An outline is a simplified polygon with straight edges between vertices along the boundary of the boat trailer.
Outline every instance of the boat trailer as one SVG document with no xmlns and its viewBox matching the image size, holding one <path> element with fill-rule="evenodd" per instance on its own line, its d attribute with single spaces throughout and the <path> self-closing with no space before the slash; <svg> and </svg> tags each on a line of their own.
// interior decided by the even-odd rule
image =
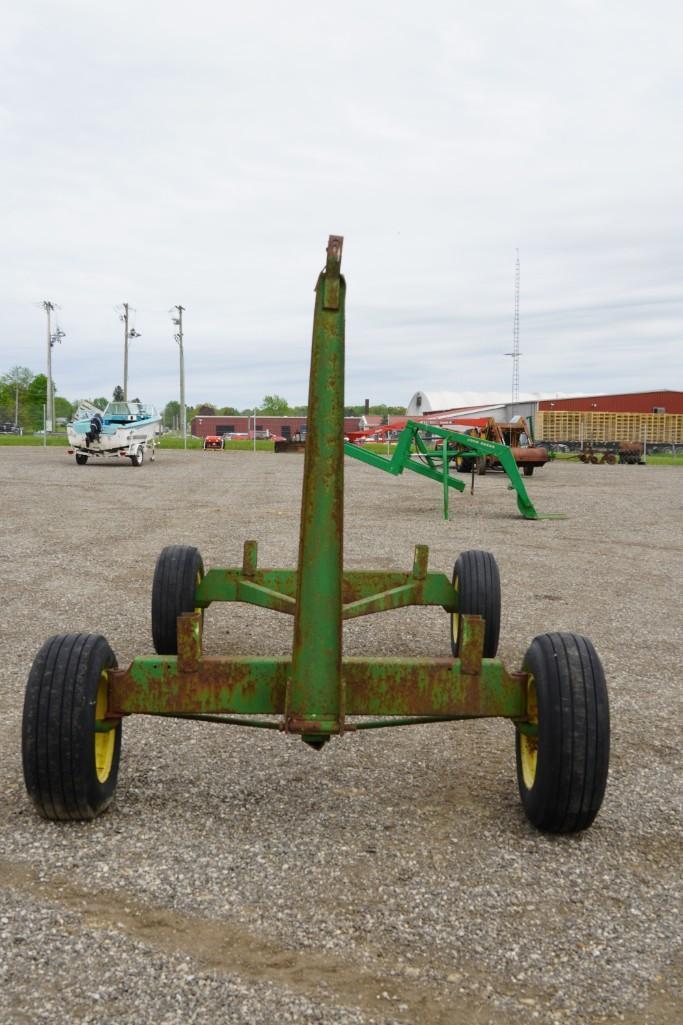
<svg viewBox="0 0 683 1025">
<path fill-rule="evenodd" d="M 473 549 L 460 553 L 451 576 L 428 570 L 428 548 L 419 544 L 408 572 L 344 571 L 342 558 L 344 445 L 343 432 L 345 282 L 341 274 L 342 237 L 331 235 L 316 289 L 298 567 L 294 569 L 259 569 L 256 541 L 245 541 L 242 567 L 205 570 L 198 548 L 178 544 L 165 548 L 157 561 L 152 588 L 152 629 L 156 654 L 135 658 L 127 668 L 119 668 L 107 640 L 100 634 L 72 633 L 49 637 L 36 656 L 27 682 L 22 730 L 25 784 L 39 814 L 54 820 L 90 820 L 108 808 L 116 789 L 124 718 L 139 714 L 279 731 L 320 751 L 328 741 L 362 730 L 428 724 L 492 717 L 507 718 L 514 726 L 518 787 L 528 820 L 548 832 L 573 832 L 589 827 L 601 805 L 607 779 L 609 752 L 609 713 L 604 671 L 590 639 L 571 633 L 549 633 L 534 638 L 520 671 L 509 671 L 496 656 L 501 618 L 500 578 L 492 553 Z M 451 655 L 431 657 L 342 657 L 342 625 L 345 620 L 413 605 L 435 606 L 444 612 Z M 291 657 L 205 656 L 202 650 L 203 613 L 216 601 L 241 601 L 293 616 L 293 647 Z"/>
</svg>

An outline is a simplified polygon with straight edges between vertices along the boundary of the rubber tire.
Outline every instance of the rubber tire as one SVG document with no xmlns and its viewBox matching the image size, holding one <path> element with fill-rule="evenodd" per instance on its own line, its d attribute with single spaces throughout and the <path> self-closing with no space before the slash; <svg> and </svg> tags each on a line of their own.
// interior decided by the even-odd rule
<svg viewBox="0 0 683 1025">
<path fill-rule="evenodd" d="M 76 464 L 80 466 L 87 464 L 88 460 L 87 454 L 77 453 L 75 457 Z"/>
<path fill-rule="evenodd" d="M 532 674 L 535 682 L 538 716 L 538 744 L 535 776 L 532 786 L 528 789 L 523 777 L 519 730 L 516 739 L 517 778 L 521 800 L 529 821 L 539 829 L 551 833 L 572 833 L 589 828 L 599 811 L 605 792 L 609 765 L 610 731 L 608 696 L 603 668 L 591 641 L 583 636 L 570 633 L 554 633 L 536 636 L 524 658 L 524 670 Z"/>
<path fill-rule="evenodd" d="M 116 659 L 106 639 L 100 634 L 74 633 L 53 636 L 44 643 L 33 662 L 26 687 L 22 726 L 22 760 L 26 788 L 38 812 L 47 819 L 59 821 L 90 820 L 101 814 L 111 803 L 117 783 L 123 726 L 117 725 L 111 766 L 107 779 L 102 783 L 98 778 L 95 762 L 95 717 L 97 693 L 102 671 L 117 667 Z"/>
<path fill-rule="evenodd" d="M 460 456 L 456 456 L 456 471 L 462 473 L 471 473 L 473 467 L 475 463 L 475 460 L 471 458 Z"/>
<path fill-rule="evenodd" d="M 476 466 L 477 474 L 481 476 L 486 474 L 488 469 L 487 465 L 487 461 L 485 456 L 481 456 L 476 458 Z"/>
<path fill-rule="evenodd" d="M 177 655 L 177 617 L 183 613 L 192 612 L 196 608 L 194 600 L 197 576 L 203 577 L 204 573 L 203 561 L 199 550 L 194 546 L 174 545 L 163 549 L 158 558 L 154 573 L 151 610 L 153 643 L 156 653 L 162 655 Z"/>
<path fill-rule="evenodd" d="M 133 467 L 142 467 L 144 460 L 144 449 L 141 447 L 137 449 L 134 455 L 130 457 L 131 459 L 131 463 Z"/>
<path fill-rule="evenodd" d="M 452 580 L 454 587 L 457 579 L 459 599 L 459 614 L 481 615 L 485 620 L 485 628 L 483 657 L 494 658 L 497 652 L 500 632 L 501 612 L 501 588 L 499 572 L 495 558 L 490 552 L 479 550 L 468 550 L 461 553 L 454 565 Z M 458 657 L 461 638 L 461 624 L 458 622 L 457 639 L 453 638 L 455 616 L 451 613 L 451 648 L 453 657 Z"/>
<path fill-rule="evenodd" d="M 523 465 L 523 472 L 524 476 L 529 477 L 533 476 L 534 470 L 534 465 Z"/>
</svg>

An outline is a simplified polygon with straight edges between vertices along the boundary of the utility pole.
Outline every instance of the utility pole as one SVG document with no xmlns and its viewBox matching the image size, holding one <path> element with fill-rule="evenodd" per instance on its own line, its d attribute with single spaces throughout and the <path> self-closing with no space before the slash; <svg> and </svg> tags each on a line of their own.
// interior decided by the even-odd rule
<svg viewBox="0 0 683 1025">
<path fill-rule="evenodd" d="M 178 328 L 178 332 L 173 336 L 179 347 L 180 361 L 180 414 L 182 426 L 184 448 L 187 449 L 187 441 L 185 395 L 184 355 L 183 342 L 183 331 L 182 316 L 185 309 L 182 305 L 177 305 L 172 308 L 177 311 L 178 316 L 173 318 L 173 322 Z"/>
<path fill-rule="evenodd" d="M 124 326 L 124 362 L 123 383 L 124 401 L 127 401 L 128 366 L 128 351 L 129 329 L 129 304 L 124 301 L 123 306 L 124 312 L 121 316 Z"/>
<path fill-rule="evenodd" d="M 119 316 L 124 325 L 124 372 L 123 383 L 124 401 L 127 401 L 128 381 L 128 349 L 129 339 L 133 338 L 140 337 L 141 333 L 137 332 L 135 328 L 129 329 L 129 304 L 125 302 L 122 304 L 124 312 Z"/>
<path fill-rule="evenodd" d="M 52 336 L 51 315 L 54 309 L 54 303 L 45 298 L 41 304 L 43 309 L 47 315 L 47 413 L 45 421 L 45 429 L 51 432 L 54 428 L 54 398 L 52 384 L 52 346 L 55 340 Z"/>
</svg>

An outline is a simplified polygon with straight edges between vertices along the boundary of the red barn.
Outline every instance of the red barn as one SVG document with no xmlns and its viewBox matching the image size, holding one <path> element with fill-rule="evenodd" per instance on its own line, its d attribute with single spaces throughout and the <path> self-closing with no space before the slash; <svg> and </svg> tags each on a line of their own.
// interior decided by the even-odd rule
<svg viewBox="0 0 683 1025">
<path fill-rule="evenodd" d="M 683 414 L 683 392 L 670 390 L 638 392 L 615 394 L 606 394 L 568 398 L 547 399 L 538 401 L 538 411 L 573 411 L 650 414 L 654 413 Z"/>
</svg>

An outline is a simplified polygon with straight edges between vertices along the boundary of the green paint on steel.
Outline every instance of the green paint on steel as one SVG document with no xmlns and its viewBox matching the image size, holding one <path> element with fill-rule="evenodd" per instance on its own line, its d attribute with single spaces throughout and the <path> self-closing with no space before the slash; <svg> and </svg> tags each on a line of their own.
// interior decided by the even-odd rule
<svg viewBox="0 0 683 1025">
<path fill-rule="evenodd" d="M 342 619 L 349 619 L 410 605 L 440 606 L 450 612 L 457 611 L 457 597 L 450 581 L 443 573 L 429 573 L 419 578 L 413 573 L 399 573 L 351 571 L 342 574 Z M 296 571 L 274 569 L 256 570 L 250 580 L 245 580 L 241 569 L 228 570 L 211 570 L 207 572 L 197 590 L 195 600 L 197 607 L 207 608 L 212 602 L 238 601 L 293 615 L 296 607 L 295 599 L 297 576 Z"/>
<path fill-rule="evenodd" d="M 286 720 L 315 720 L 343 715 L 341 696 L 343 484 L 344 320 L 346 286 L 340 271 L 343 239 L 332 235 L 328 242 L 326 267 L 317 281 L 308 397 L 308 429 L 305 452 L 291 683 Z"/>
<path fill-rule="evenodd" d="M 339 678 L 334 681 L 344 690 L 346 714 L 361 716 L 439 716 L 469 718 L 496 716 L 524 719 L 526 675 L 510 675 L 498 659 L 482 659 L 477 673 L 464 672 L 461 659 L 441 658 L 347 658 L 342 661 Z M 194 674 L 181 674 L 174 656 L 136 658 L 128 669 L 110 672 L 110 715 L 147 714 L 203 715 L 223 713 L 237 715 L 281 715 L 285 713 L 287 682 L 292 673 L 292 662 L 288 657 L 262 658 L 211 657 L 203 659 Z M 316 732 L 334 731 L 341 718 L 306 705 L 295 719 L 302 722 L 316 721 Z"/>
</svg>

